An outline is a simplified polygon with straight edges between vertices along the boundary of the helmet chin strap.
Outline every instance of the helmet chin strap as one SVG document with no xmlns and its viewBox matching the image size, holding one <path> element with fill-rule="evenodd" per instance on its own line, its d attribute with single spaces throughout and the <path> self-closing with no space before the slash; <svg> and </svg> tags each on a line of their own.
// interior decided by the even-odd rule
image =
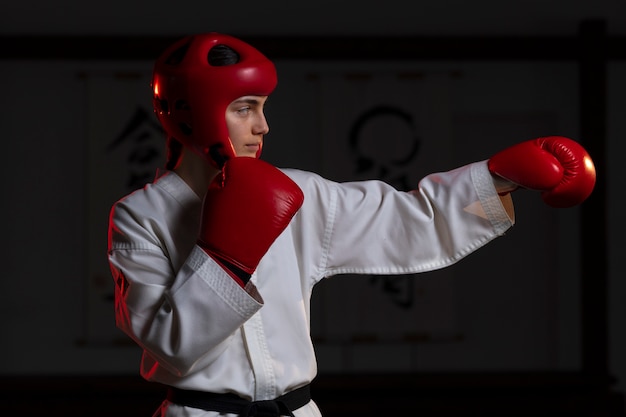
<svg viewBox="0 0 626 417">
<path fill-rule="evenodd" d="M 230 157 L 227 152 L 223 152 L 224 145 L 221 143 L 216 143 L 209 148 L 207 153 L 210 159 L 218 169 L 222 169 L 224 164 Z M 230 153 L 233 157 L 237 156 L 234 148 L 232 144 L 232 140 L 228 136 L 228 144 L 230 148 Z M 258 150 L 257 155 L 257 159 L 260 152 Z"/>
</svg>

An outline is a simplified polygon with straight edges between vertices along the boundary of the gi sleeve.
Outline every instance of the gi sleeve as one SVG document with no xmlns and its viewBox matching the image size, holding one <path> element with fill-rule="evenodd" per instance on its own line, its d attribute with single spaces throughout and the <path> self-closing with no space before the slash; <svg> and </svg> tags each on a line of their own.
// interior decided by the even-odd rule
<svg viewBox="0 0 626 417">
<path fill-rule="evenodd" d="M 449 266 L 501 235 L 514 224 L 513 208 L 510 196 L 500 197 L 496 191 L 484 160 L 447 172 L 432 174 L 421 180 L 415 191 L 401 192 L 380 181 L 368 181 L 337 184 L 328 192 L 327 227 L 328 232 L 324 239 L 323 274 L 327 276 L 346 273 L 366 274 L 400 274 L 424 272 Z"/>
<path fill-rule="evenodd" d="M 155 226 L 124 203 L 118 203 L 113 207 L 110 218 L 109 243 L 108 257 L 115 285 L 115 309 L 117 326 L 128 335 L 156 361 L 175 375 L 184 375 L 215 360 L 227 347 L 236 330 L 262 306 L 262 300 L 251 282 L 244 290 L 203 251 L 195 245 L 179 270 L 174 269 L 162 242 L 168 239 L 167 231 Z"/>
</svg>

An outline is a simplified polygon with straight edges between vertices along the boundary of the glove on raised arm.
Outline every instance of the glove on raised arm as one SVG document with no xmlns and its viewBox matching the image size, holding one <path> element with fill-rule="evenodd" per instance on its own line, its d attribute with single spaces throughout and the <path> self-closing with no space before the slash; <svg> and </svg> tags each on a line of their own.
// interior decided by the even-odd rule
<svg viewBox="0 0 626 417">
<path fill-rule="evenodd" d="M 228 160 L 221 171 L 210 185 L 204 200 L 198 244 L 243 286 L 257 267 L 261 259 L 278 236 L 282 233 L 301 206 L 304 198 L 302 191 L 289 177 L 272 165 L 259 159 L 246 157 L 236 157 Z"/>
<path fill-rule="evenodd" d="M 512 146 L 494 155 L 488 162 L 488 167 L 491 173 L 501 177 L 519 187 L 531 190 L 540 191 L 543 201 L 553 207 L 561 208 L 570 207 L 580 204 L 590 195 L 595 185 L 596 175 L 595 167 L 591 158 L 585 149 L 577 142 L 569 138 L 558 136 L 549 136 L 526 141 Z"/>
</svg>

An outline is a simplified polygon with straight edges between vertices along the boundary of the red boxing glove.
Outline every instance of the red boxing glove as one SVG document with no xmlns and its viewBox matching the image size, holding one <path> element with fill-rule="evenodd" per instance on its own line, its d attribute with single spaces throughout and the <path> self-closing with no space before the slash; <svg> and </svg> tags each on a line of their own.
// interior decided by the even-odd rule
<svg viewBox="0 0 626 417">
<path fill-rule="evenodd" d="M 304 198 L 302 191 L 289 177 L 272 165 L 259 159 L 247 157 L 235 157 L 226 161 L 221 172 L 211 183 L 204 200 L 198 243 L 205 251 L 219 263 L 243 286 L 273 242 L 282 233 L 301 206 Z"/>
<path fill-rule="evenodd" d="M 541 195 L 544 202 L 553 207 L 562 208 L 575 206 L 583 202 L 591 193 L 595 185 L 596 173 L 593 162 L 586 150 L 578 143 L 569 138 L 557 136 L 550 136 L 527 141 L 512 146 L 494 155 L 488 162 L 489 171 L 511 182 L 520 187 L 532 190 L 543 191 Z"/>
</svg>

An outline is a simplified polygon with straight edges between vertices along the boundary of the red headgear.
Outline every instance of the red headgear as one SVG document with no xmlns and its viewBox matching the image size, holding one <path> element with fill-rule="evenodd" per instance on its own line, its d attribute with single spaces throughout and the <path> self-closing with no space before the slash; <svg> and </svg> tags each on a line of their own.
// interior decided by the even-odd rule
<svg viewBox="0 0 626 417">
<path fill-rule="evenodd" d="M 248 95 L 268 96 L 274 89 L 277 83 L 276 71 L 273 63 L 255 48 L 240 40 L 230 36 L 217 33 L 208 33 L 188 36 L 168 47 L 155 63 L 152 82 L 154 110 L 166 133 L 194 151 L 205 157 L 216 167 L 221 168 L 224 160 L 236 156 L 229 135 L 225 119 L 226 108 L 231 102 L 240 97 Z M 210 50 L 217 45 L 227 45 L 239 54 L 239 62 L 231 65 L 213 66 L 209 63 L 208 56 Z"/>
</svg>

